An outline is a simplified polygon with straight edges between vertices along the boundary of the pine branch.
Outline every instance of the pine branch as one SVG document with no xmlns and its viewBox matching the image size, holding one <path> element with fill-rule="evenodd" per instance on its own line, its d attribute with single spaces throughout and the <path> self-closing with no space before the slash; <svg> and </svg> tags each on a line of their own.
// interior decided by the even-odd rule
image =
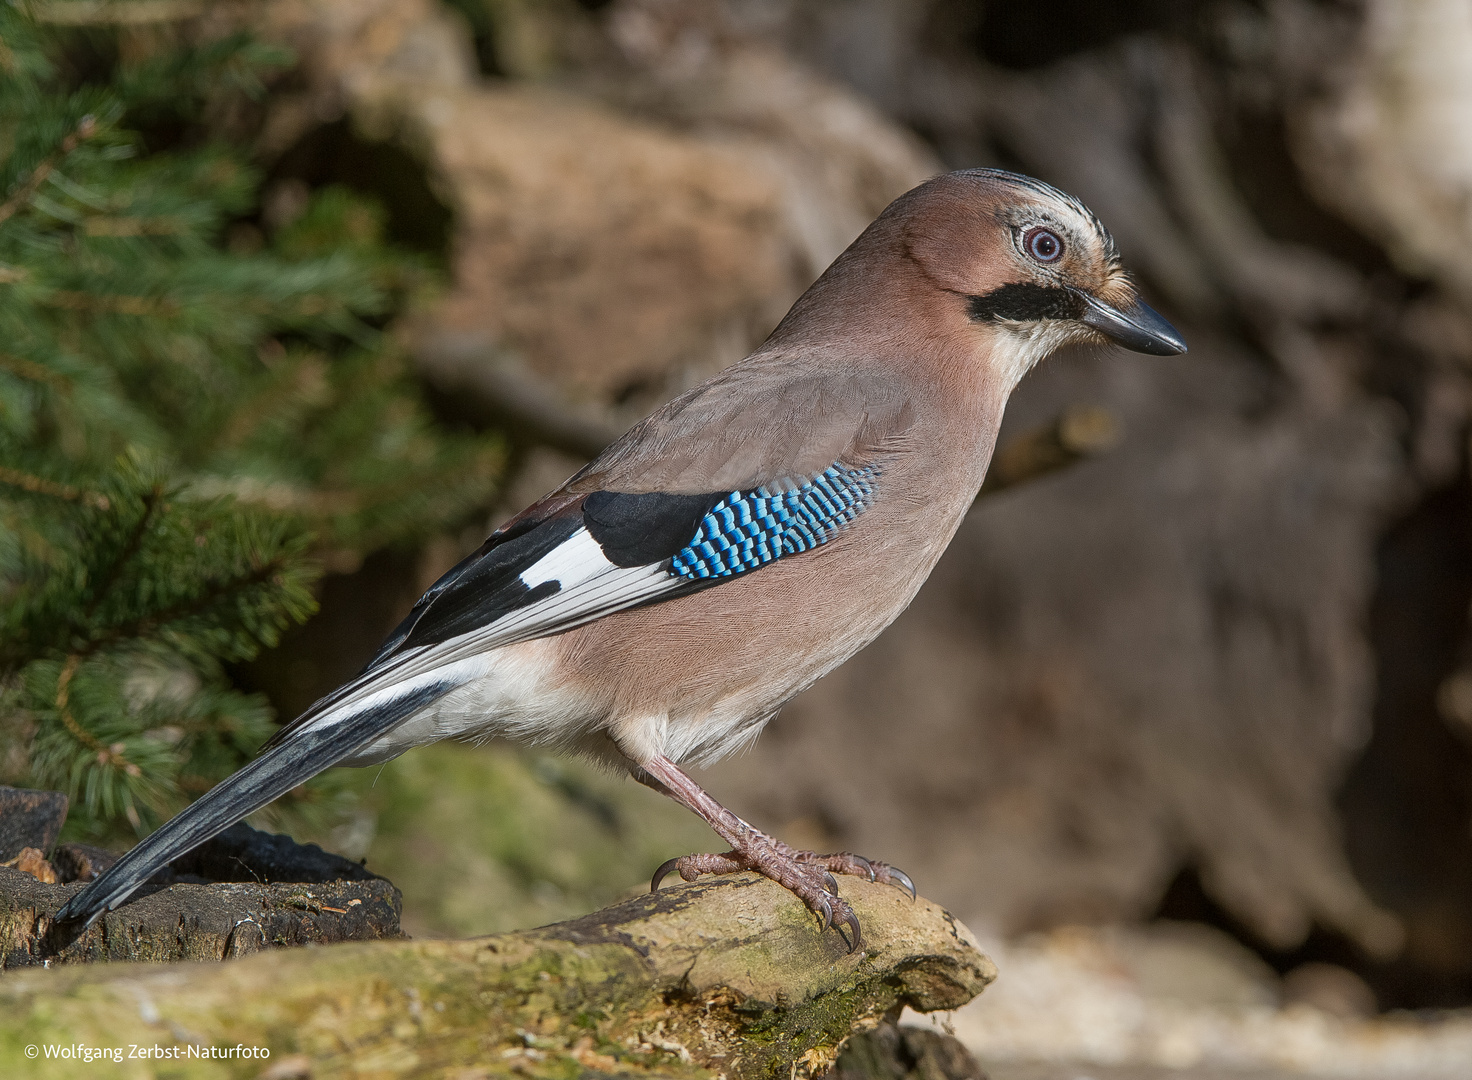
<svg viewBox="0 0 1472 1080">
<path fill-rule="evenodd" d="M 83 504 L 104 511 L 111 506 L 108 496 L 99 493 L 80 489 L 0 465 L 0 484 L 6 484 L 36 494 L 45 495 Z"/>
<path fill-rule="evenodd" d="M 64 394 L 71 391 L 71 382 L 68 378 L 52 371 L 43 365 L 0 351 L 0 367 L 10 371 L 19 377 L 30 381 L 52 386 Z"/>
<path fill-rule="evenodd" d="M 10 197 L 0 204 L 0 224 L 8 219 L 30 200 L 59 163 L 84 141 L 96 134 L 98 127 L 95 117 L 89 114 L 83 117 L 76 128 L 62 140 L 56 150 L 42 161 Z"/>
<path fill-rule="evenodd" d="M 223 664 L 251 658 L 312 611 L 310 550 L 363 555 L 459 523 L 486 503 L 503 456 L 495 438 L 446 433 L 436 426 L 385 323 L 431 283 L 428 266 L 385 245 L 383 211 L 345 188 L 315 192 L 301 217 L 252 250 L 220 243 L 227 227 L 258 214 L 260 177 L 245 151 L 218 141 L 228 133 L 209 129 L 205 110 L 229 97 L 264 93 L 259 74 L 287 64 L 282 54 L 239 35 L 176 47 L 160 37 L 142 55 L 109 67 L 108 24 L 164 17 L 193 3 L 0 4 L 0 123 L 11 156 L 0 164 L 0 283 L 19 282 L 0 310 L 0 672 L 9 688 L 0 712 L 0 757 L 18 763 L 15 779 L 71 791 L 74 836 L 118 841 L 240 765 L 271 726 L 267 701 L 233 690 Z M 190 674 L 178 696 L 138 697 L 149 667 Z M 120 126 L 126 117 L 183 134 L 162 152 Z M 89 24 L 87 64 L 76 63 L 77 34 L 48 25 L 55 20 Z"/>
<path fill-rule="evenodd" d="M 180 235 L 188 232 L 190 227 L 185 223 L 173 217 L 148 217 L 101 216 L 87 218 L 84 228 L 89 236 L 131 237 Z"/>
<path fill-rule="evenodd" d="M 179 311 L 179 304 L 171 298 L 113 294 L 94 294 L 70 290 L 55 290 L 42 300 L 46 306 L 89 313 L 122 314 L 139 316 L 160 315 L 176 315 Z"/>
<path fill-rule="evenodd" d="M 83 619 L 91 619 L 116 583 L 123 569 L 137 553 L 153 517 L 154 511 L 163 495 L 162 489 L 156 485 L 142 497 L 143 512 L 128 538 L 122 550 L 104 575 L 84 613 Z"/>
<path fill-rule="evenodd" d="M 315 519 L 354 514 L 360 511 L 368 500 L 364 493 L 348 490 L 281 483 L 266 484 L 249 477 L 226 478 L 203 476 L 190 482 L 189 491 L 200 498 L 230 497 L 243 504 L 259 506 L 276 511 L 296 513 Z M 414 477 L 414 484 L 422 486 L 422 478 Z"/>
<path fill-rule="evenodd" d="M 125 640 L 145 638 L 163 632 L 168 626 L 202 614 L 216 603 L 232 598 L 250 587 L 263 585 L 278 573 L 288 569 L 288 556 L 282 553 L 247 574 L 228 581 L 220 582 L 193 599 L 108 628 L 106 632 L 87 641 L 76 653 L 84 658 L 94 655 L 108 646 Z M 247 630 L 253 642 L 260 646 L 269 644 Z"/>
<path fill-rule="evenodd" d="M 141 767 L 123 757 L 124 746 L 121 742 L 105 746 L 77 722 L 70 709 L 70 684 L 83 658 L 78 654 L 71 654 L 67 659 L 58 678 L 55 704 L 62 723 L 77 741 L 96 754 L 98 765 L 109 765 L 119 768 L 131 777 L 141 777 Z"/>
</svg>

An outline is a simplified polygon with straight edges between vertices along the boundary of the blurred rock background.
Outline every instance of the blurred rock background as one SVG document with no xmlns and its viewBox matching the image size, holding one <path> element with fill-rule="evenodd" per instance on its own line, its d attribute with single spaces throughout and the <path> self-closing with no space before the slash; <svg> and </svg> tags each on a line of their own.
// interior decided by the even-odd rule
<svg viewBox="0 0 1472 1080">
<path fill-rule="evenodd" d="M 1039 175 L 1089 202 L 1116 237 L 1144 292 L 1183 329 L 1192 351 L 1179 361 L 1100 351 L 1054 357 L 1020 387 L 1003 441 L 1079 406 L 1107 409 L 1120 434 L 1111 452 L 982 500 L 913 607 L 869 650 L 788 707 L 749 755 L 708 770 L 702 782 L 795 845 L 851 848 L 903 865 L 927 893 L 981 931 L 1023 944 L 997 958 L 1056 955 L 1027 934 L 1104 935 L 1088 963 L 1149 964 L 1152 936 L 1185 921 L 1169 953 L 1189 973 L 1170 985 L 1213 1016 L 1283 1017 L 1285 1004 L 1333 1024 L 1395 1009 L 1450 1009 L 1472 1005 L 1472 12 L 1451 0 L 268 0 L 260 3 L 116 5 L 129 34 L 217 35 L 245 25 L 298 58 L 272 86 L 249 135 L 270 182 L 259 222 L 284 227 L 317 187 L 343 183 L 382 201 L 398 243 L 444 261 L 449 285 L 400 328 L 445 423 L 507 432 L 511 475 L 483 525 L 437 538 L 416 555 L 383 553 L 321 588 L 323 612 L 237 681 L 266 692 L 284 716 L 354 672 L 419 590 L 650 407 L 748 351 L 804 287 L 893 196 L 943 168 L 998 165 Z M 359 800 L 327 840 L 405 889 L 405 927 L 414 933 L 468 934 L 559 919 L 636 886 L 662 860 L 712 838 L 658 797 L 577 764 L 504 748 L 433 747 L 354 778 Z M 1077 1060 L 1111 1068 L 1299 1069 L 1334 1075 L 1441 1075 L 1442 1048 L 1357 1071 L 1343 1040 L 1329 1053 L 1251 1057 L 1238 1028 L 1172 1055 L 1117 1042 L 962 1028 L 985 1061 Z"/>
</svg>

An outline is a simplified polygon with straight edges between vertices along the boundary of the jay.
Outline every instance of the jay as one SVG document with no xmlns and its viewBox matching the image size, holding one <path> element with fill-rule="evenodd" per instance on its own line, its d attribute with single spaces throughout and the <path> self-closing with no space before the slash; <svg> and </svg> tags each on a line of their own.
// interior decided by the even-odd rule
<svg viewBox="0 0 1472 1080">
<path fill-rule="evenodd" d="M 1185 352 L 1181 335 L 1140 300 L 1106 228 L 1081 202 L 1038 180 L 1001 170 L 977 169 L 937 176 L 894 201 L 803 295 L 757 351 L 649 415 L 555 491 L 514 517 L 427 591 L 359 675 L 280 729 L 255 758 L 156 831 L 64 905 L 59 918 L 90 922 L 127 899 L 161 867 L 331 765 L 372 765 L 434 740 L 501 736 L 578 753 L 623 770 L 702 817 L 731 850 L 672 859 L 654 877 L 756 870 L 784 886 L 859 949 L 861 930 L 833 875 L 858 875 L 915 892 L 907 875 L 881 861 L 793 850 L 721 806 L 679 766 L 714 762 L 747 746 L 786 702 L 873 640 L 908 605 L 955 533 L 982 484 L 1009 394 L 1034 365 L 1065 343 L 1110 341 L 1155 356 Z"/>
</svg>

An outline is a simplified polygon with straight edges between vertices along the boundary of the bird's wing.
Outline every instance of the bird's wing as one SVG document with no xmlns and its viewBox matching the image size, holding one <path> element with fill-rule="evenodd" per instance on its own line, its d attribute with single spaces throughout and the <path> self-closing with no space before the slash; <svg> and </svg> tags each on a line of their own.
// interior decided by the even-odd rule
<svg viewBox="0 0 1472 1080">
<path fill-rule="evenodd" d="M 597 491 L 684 493 L 743 490 L 814 476 L 838 461 L 858 463 L 904 449 L 913 420 L 911 395 L 896 381 L 878 372 L 855 372 L 826 357 L 779 355 L 754 358 L 726 369 L 712 379 L 678 397 L 634 427 L 568 482 L 564 490 L 573 494 Z"/>
<path fill-rule="evenodd" d="M 838 372 L 792 371 L 748 362 L 683 395 L 638 425 L 559 489 L 508 522 L 428 590 L 359 675 L 272 736 L 267 749 L 391 685 L 407 685 L 493 648 L 565 631 L 615 611 L 660 601 L 722 582 L 773 560 L 823 543 L 851 522 L 872 500 L 884 459 L 902 450 L 912 421 L 908 400 L 890 381 Z"/>
<path fill-rule="evenodd" d="M 723 393 L 699 387 L 642 423 L 560 489 L 519 515 L 432 586 L 359 675 L 277 732 L 256 759 L 169 821 L 68 902 L 57 918 L 92 920 L 123 901 L 163 865 L 336 762 L 351 756 L 439 697 L 477 677 L 484 654 L 498 647 L 565 631 L 611 613 L 719 584 L 771 562 L 820 546 L 855 520 L 876 496 L 887 454 L 902 452 L 910 416 L 908 405 L 885 386 L 841 375 L 787 379 L 786 394 L 760 394 L 762 383 L 740 375 L 716 381 Z"/>
</svg>

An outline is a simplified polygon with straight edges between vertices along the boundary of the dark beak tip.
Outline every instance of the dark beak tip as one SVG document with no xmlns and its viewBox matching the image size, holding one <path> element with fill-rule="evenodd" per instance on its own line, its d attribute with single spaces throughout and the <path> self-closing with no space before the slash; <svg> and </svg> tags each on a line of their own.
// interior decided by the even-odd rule
<svg viewBox="0 0 1472 1080">
<path fill-rule="evenodd" d="M 1108 337 L 1125 348 L 1148 355 L 1172 356 L 1185 354 L 1189 349 L 1179 331 L 1157 312 L 1141 301 L 1124 310 L 1119 310 L 1088 294 L 1084 294 L 1084 311 L 1080 321 Z"/>
<path fill-rule="evenodd" d="M 1135 350 L 1149 355 L 1162 356 L 1173 356 L 1186 354 L 1189 350 L 1184 340 L 1177 335 L 1172 339 L 1162 339 L 1157 342 L 1152 342 L 1151 347 Z"/>
</svg>

